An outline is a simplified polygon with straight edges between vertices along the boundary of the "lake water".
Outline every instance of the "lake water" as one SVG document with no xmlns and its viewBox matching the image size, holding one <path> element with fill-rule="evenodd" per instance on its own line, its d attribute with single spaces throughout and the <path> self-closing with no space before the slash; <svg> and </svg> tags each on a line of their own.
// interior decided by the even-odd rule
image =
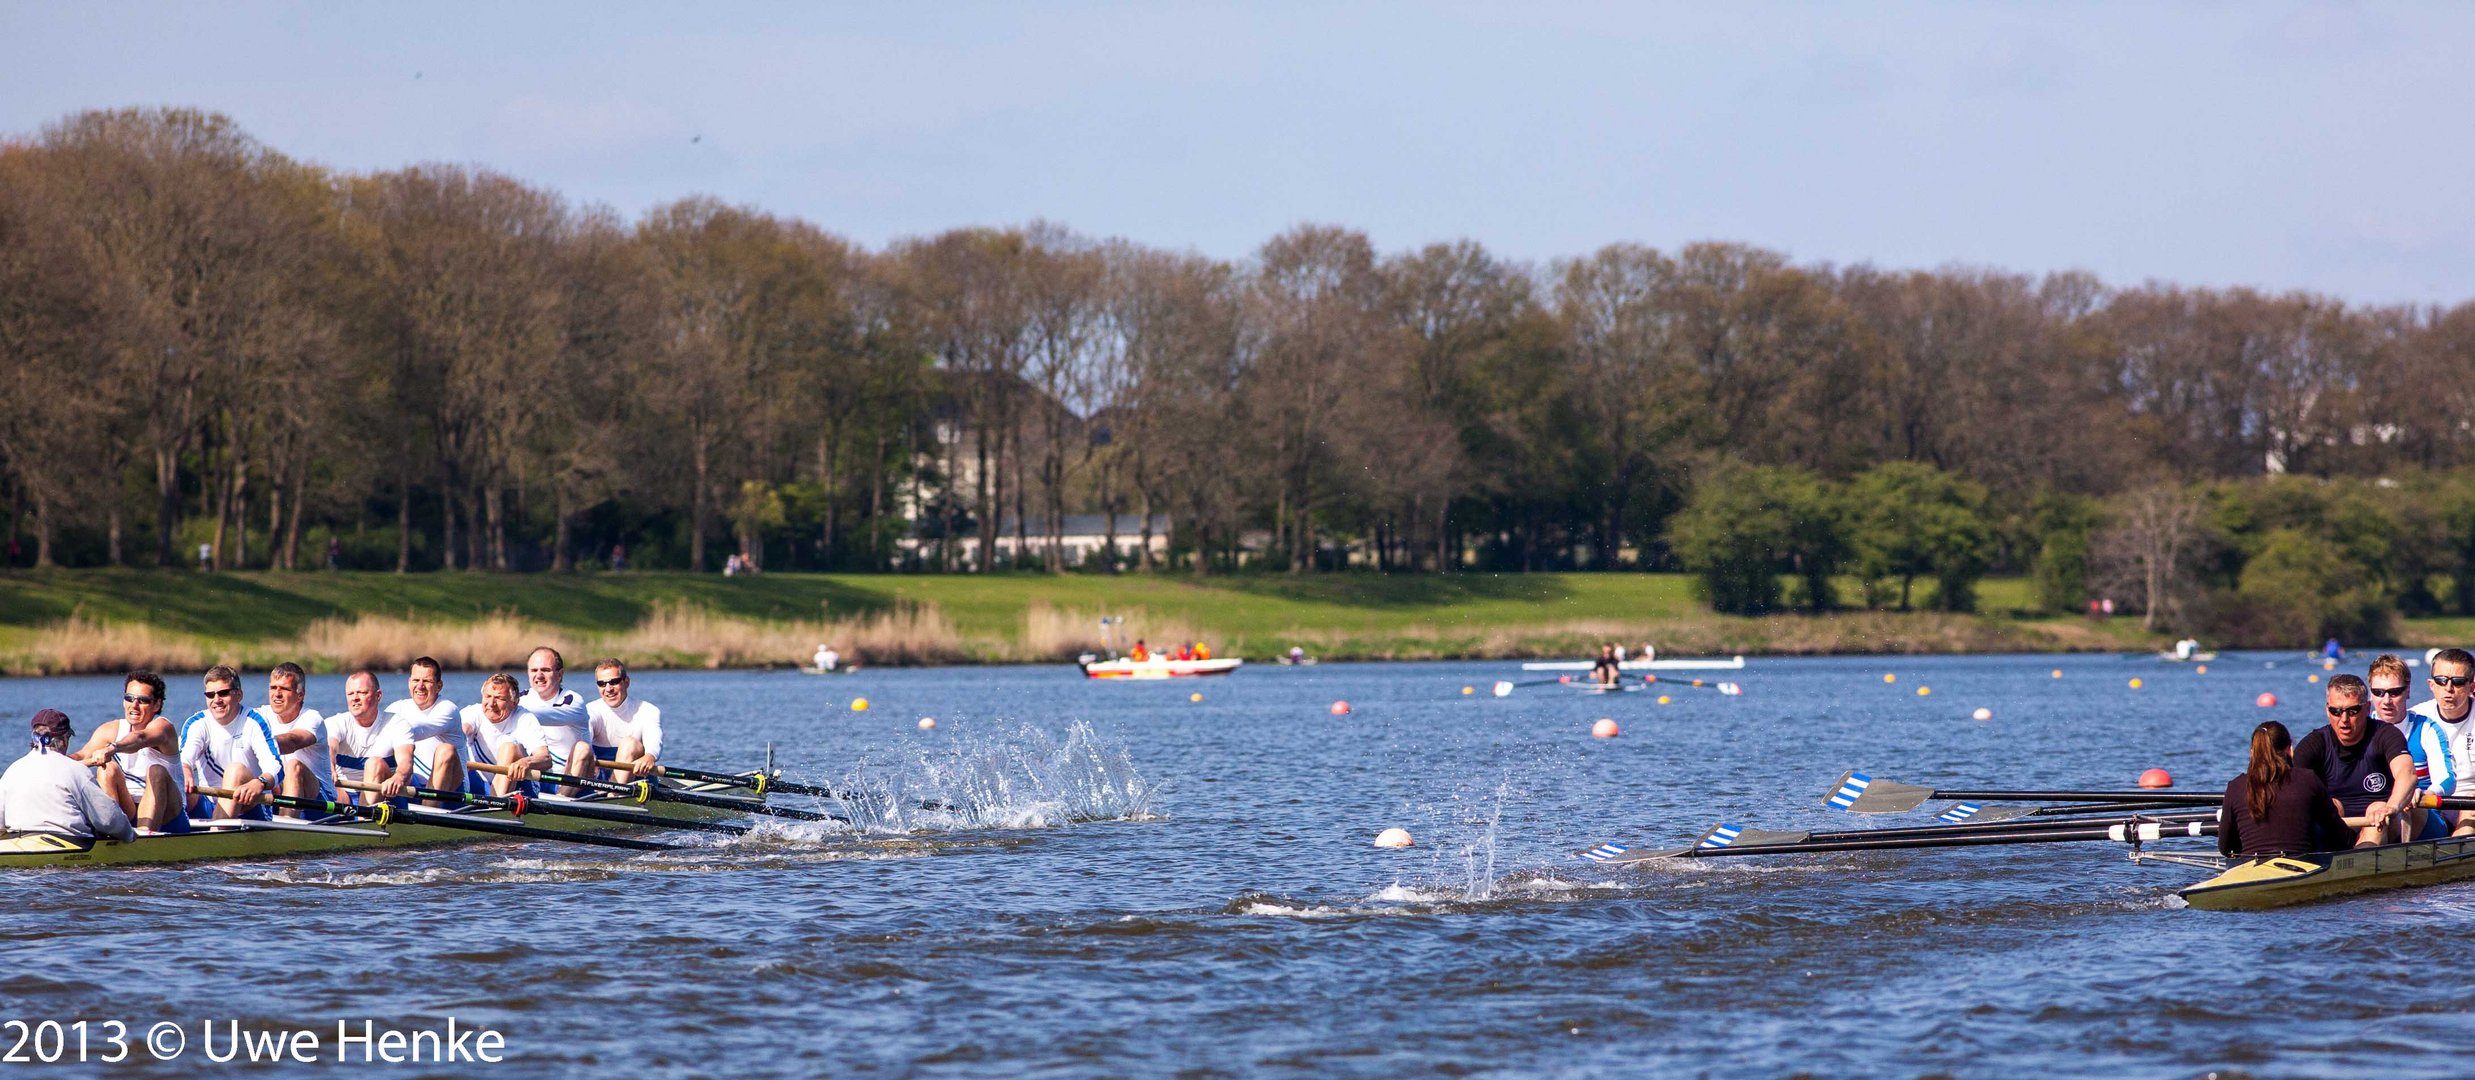
<svg viewBox="0 0 2475 1080">
<path fill-rule="evenodd" d="M 2475 925 L 2475 885 L 2442 886 L 2250 915 L 2187 911 L 2171 894 L 2199 872 L 2129 863 L 2118 845 L 2086 844 L 1703 861 L 1610 871 L 1571 857 L 1600 840 L 1671 847 L 1719 820 L 1799 830 L 1921 823 L 1926 815 L 1854 818 L 1819 806 L 1843 770 L 1940 786 L 2121 788 L 2160 765 L 2186 790 L 2216 790 L 2239 768 L 2249 727 L 2270 716 L 2309 731 L 2320 702 L 2300 657 L 2226 657 L 2201 675 L 2188 667 L 2106 656 L 1760 660 L 1731 675 L 1747 692 L 1591 697 L 1548 685 L 1489 695 L 1511 664 L 1266 665 L 1203 683 L 1094 684 L 1066 667 L 871 671 L 835 679 L 762 672 L 642 673 L 635 690 L 663 707 L 677 764 L 753 768 L 770 742 L 786 775 L 885 792 L 858 829 L 818 824 L 650 855 L 531 843 L 143 870 L 14 871 L 0 877 L 0 1018 L 183 1023 L 193 1057 L 153 1073 L 190 1072 L 203 1019 L 273 1030 L 370 1017 L 385 1026 L 495 1028 L 526 1075 L 1750 1075 L 1907 1076 L 2470 1075 L 2475 1032 L 2455 958 Z M 116 679 L 0 680 L 0 713 L 13 733 L 35 707 L 64 707 L 84 731 L 116 710 Z M 1391 825 L 1412 831 L 1415 848 L 1378 851 L 1369 840 Z M 319 677 L 310 704 L 340 708 L 340 678 Z M 953 801 L 956 811 L 890 810 L 925 797 Z M 449 697 L 470 701 L 479 677 L 450 676 Z M 1600 717 L 1618 720 L 1621 738 L 1588 737 Z"/>
</svg>

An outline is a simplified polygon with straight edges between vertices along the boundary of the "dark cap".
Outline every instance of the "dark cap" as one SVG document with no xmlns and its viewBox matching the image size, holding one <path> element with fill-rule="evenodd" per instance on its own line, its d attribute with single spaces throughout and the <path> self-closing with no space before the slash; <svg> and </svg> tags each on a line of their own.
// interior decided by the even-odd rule
<svg viewBox="0 0 2475 1080">
<path fill-rule="evenodd" d="M 46 708 L 34 714 L 31 723 L 32 732 L 37 736 L 48 739 L 66 739 L 74 736 L 70 718 L 59 710 Z"/>
</svg>

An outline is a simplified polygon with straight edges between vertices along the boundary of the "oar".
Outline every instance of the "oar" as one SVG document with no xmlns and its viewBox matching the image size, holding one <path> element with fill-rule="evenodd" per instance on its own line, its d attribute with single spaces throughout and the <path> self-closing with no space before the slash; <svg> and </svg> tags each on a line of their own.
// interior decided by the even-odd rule
<svg viewBox="0 0 2475 1080">
<path fill-rule="evenodd" d="M 260 795 L 261 804 L 324 813 L 346 813 L 363 820 L 373 820 L 383 825 L 394 821 L 531 839 L 552 840 L 632 850 L 672 850 L 676 846 L 655 841 L 532 827 L 505 821 L 410 808 L 353 806 L 320 800 L 308 800 L 268 793 Z M 230 789 L 200 787 L 193 790 L 213 798 L 234 798 Z"/>
<path fill-rule="evenodd" d="M 2035 807 L 2011 805 L 1989 805 L 1984 803 L 1963 801 L 1954 803 L 1936 815 L 1936 819 L 1947 824 L 1984 824 L 2024 818 L 2052 818 L 2064 815 L 2115 815 L 2156 809 L 2157 803 L 2101 803 Z"/>
<path fill-rule="evenodd" d="M 414 798 L 506 811 L 521 817 L 529 812 L 645 826 L 725 833 L 742 835 L 753 831 L 753 827 L 722 822 L 654 816 L 640 810 L 631 811 L 566 800 L 545 800 L 522 795 L 503 797 L 411 786 L 405 793 Z M 356 791 L 380 792 L 380 785 L 338 780 L 337 786 Z"/>
<path fill-rule="evenodd" d="M 718 773 L 658 763 L 654 770 L 655 774 L 699 782 L 720 784 L 749 789 L 760 795 L 772 792 L 780 792 L 829 798 L 845 802 L 860 801 L 863 796 L 826 787 L 784 780 L 764 773 L 742 774 Z M 916 804 L 920 810 L 952 810 L 950 803 L 924 800 Z M 617 768 L 619 764 L 609 761 L 598 761 L 602 768 Z"/>
<path fill-rule="evenodd" d="M 1863 773 L 1849 772 L 1826 797 L 1823 804 L 1831 808 L 1860 813 L 1891 813 L 1912 810 L 1931 799 L 1942 798 L 1981 802 L 2069 802 L 2114 803 L 2143 806 L 2217 806 L 2223 802 L 2222 794 L 2193 792 L 2123 791 L 1968 791 L 1942 790 L 1875 779 Z"/>
<path fill-rule="evenodd" d="M 531 774 L 546 783 L 632 798 L 640 802 L 654 800 L 725 809 L 745 813 L 813 821 L 848 821 L 840 816 L 769 805 L 744 798 L 696 794 L 662 787 L 648 780 L 621 784 L 543 771 Z M 512 774 L 512 767 L 474 761 L 469 767 L 480 771 L 503 775 Z"/>
<path fill-rule="evenodd" d="M 1642 677 L 1644 684 L 1654 684 L 1664 687 L 1688 688 L 1714 690 L 1725 696 L 1741 696 L 1743 692 L 1741 685 L 1732 681 L 1712 681 L 1696 677 L 1682 682 L 1671 680 L 1664 680 L 1656 674 L 1647 674 Z"/>
<path fill-rule="evenodd" d="M 1610 844 L 1576 853 L 1580 857 L 1623 863 L 1685 856 L 1694 849 L 1740 847 L 1772 847 L 1861 840 L 1898 840 L 1919 837 L 1941 837 L 2007 833 L 2067 832 L 2116 824 L 2123 819 L 2119 817 L 2092 820 L 2087 818 L 2032 821 L 1999 820 L 1988 822 L 1880 829 L 1813 832 L 1790 832 L 1763 830 L 1725 822 L 1702 833 L 1688 848 L 1631 852 L 1623 858 L 1600 858 L 1592 856 Z M 2178 811 L 2154 815 L 2137 814 L 2127 819 L 2132 822 L 2173 822 L 2214 820 L 2215 811 Z"/>
<path fill-rule="evenodd" d="M 2059 842 L 2111 841 L 2133 843 L 2185 836 L 2215 836 L 2219 827 L 2214 820 L 2185 820 L 2181 821 L 2138 821 L 2101 825 L 2074 824 L 2069 828 L 2012 828 L 1962 832 L 1955 835 L 1904 835 L 1907 830 L 1882 830 L 1894 834 L 1880 838 L 1860 837 L 1838 840 L 1702 847 L 1636 852 L 1622 844 L 1608 843 L 1579 854 L 1582 858 L 1608 865 L 1623 865 L 1669 858 L 1688 858 L 1980 846 Z"/>
</svg>

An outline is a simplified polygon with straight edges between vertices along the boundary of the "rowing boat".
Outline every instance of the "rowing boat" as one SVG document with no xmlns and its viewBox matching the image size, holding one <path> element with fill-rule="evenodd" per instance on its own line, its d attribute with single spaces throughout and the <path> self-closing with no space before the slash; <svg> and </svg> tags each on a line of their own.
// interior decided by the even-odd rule
<svg viewBox="0 0 2475 1080">
<path fill-rule="evenodd" d="M 1145 680 L 1226 675 L 1236 670 L 1244 662 L 1237 658 L 1217 658 L 1206 660 L 1153 659 L 1142 661 L 1121 658 L 1110 660 L 1086 660 L 1079 663 L 1088 678 L 1108 679 Z"/>
<path fill-rule="evenodd" d="M 2250 859 L 2234 864 L 2212 878 L 2181 890 L 2179 894 L 2192 909 L 2231 911 L 2258 910 L 2365 892 L 2428 885 L 2475 877 L 2475 836 L 2362 847 L 2340 852 Z"/>
<path fill-rule="evenodd" d="M 494 834 L 409 822 L 326 824 L 281 817 L 269 820 L 216 820 L 181 834 L 142 834 L 128 843 L 104 839 L 87 845 L 49 834 L 19 834 L 0 838 L 0 869 L 63 866 L 166 864 L 471 843 L 505 838 Z M 659 827 L 667 820 L 708 820 L 733 815 L 734 809 L 654 800 L 638 806 L 623 798 L 572 800 L 605 809 L 642 814 L 643 823 L 557 817 L 561 830 L 580 833 L 607 833 Z M 729 785 L 709 783 L 675 786 L 678 791 L 747 803 L 751 809 L 764 807 L 763 800 L 736 796 Z M 512 822 L 520 819 L 505 812 L 486 811 L 469 814 L 478 819 Z M 569 800 L 547 794 L 534 800 L 546 804 Z"/>
<path fill-rule="evenodd" d="M 1744 656 L 1739 655 L 1726 659 L 1695 658 L 1673 659 L 1632 659 L 1619 662 L 1618 669 L 1624 671 L 1742 670 L 1745 665 Z M 1588 671 L 1596 667 L 1596 661 L 1536 661 L 1522 663 L 1521 668 L 1525 671 Z"/>
</svg>

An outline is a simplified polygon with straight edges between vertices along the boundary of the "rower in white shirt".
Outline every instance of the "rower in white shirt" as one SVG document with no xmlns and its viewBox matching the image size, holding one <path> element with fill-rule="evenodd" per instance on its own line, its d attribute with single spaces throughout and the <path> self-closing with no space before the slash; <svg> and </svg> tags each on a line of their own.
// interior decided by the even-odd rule
<svg viewBox="0 0 2475 1080">
<path fill-rule="evenodd" d="M 345 687 L 346 714 L 331 719 L 327 726 L 333 768 L 344 801 L 371 802 L 373 798 L 346 785 L 383 783 L 393 768 L 383 741 L 388 731 L 387 717 L 380 711 L 384 696 L 376 675 L 366 669 L 348 675 Z"/>
<path fill-rule="evenodd" d="M 500 672 L 485 679 L 480 702 L 462 709 L 460 716 L 472 763 L 538 769 L 550 761 L 544 734 L 534 715 L 518 707 L 516 681 L 510 676 Z M 521 772 L 502 773 L 477 769 L 468 773 L 467 791 L 498 796 L 530 792 Z"/>
<path fill-rule="evenodd" d="M 267 705 L 255 711 L 273 731 L 282 759 L 281 793 L 292 798 L 325 802 L 336 800 L 332 755 L 323 716 L 317 710 L 303 708 L 306 672 L 296 663 L 283 662 L 269 672 Z M 284 810 L 288 816 L 309 816 L 300 810 Z"/>
<path fill-rule="evenodd" d="M 187 792 L 210 786 L 232 790 L 231 798 L 193 800 L 191 817 L 270 817 L 268 809 L 260 804 L 260 796 L 282 776 L 282 756 L 270 725 L 242 706 L 239 673 L 227 664 L 210 668 L 202 678 L 205 706 L 181 725 L 180 745 Z"/>
<path fill-rule="evenodd" d="M 123 717 L 100 726 L 78 756 L 81 762 L 95 769 L 97 783 L 140 828 L 167 833 L 184 833 L 190 829 L 177 729 L 161 712 L 167 694 L 163 680 L 150 671 L 132 671 L 124 680 Z"/>
<path fill-rule="evenodd" d="M 592 727 L 589 699 L 563 687 L 564 657 L 555 649 L 544 645 L 533 651 L 527 662 L 529 690 L 516 705 L 532 715 L 543 736 L 546 762 L 524 766 L 530 771 L 548 771 L 589 778 L 587 759 L 592 756 Z M 563 794 L 579 794 L 575 789 L 562 788 Z"/>
<path fill-rule="evenodd" d="M 57 710 L 43 708 L 31 719 L 32 751 L 0 773 L 0 835 L 15 833 L 43 833 L 83 842 L 106 837 L 126 842 L 136 835 L 124 810 L 95 782 L 89 769 L 67 751 L 75 733 L 68 717 Z"/>
<path fill-rule="evenodd" d="M 439 663 L 426 655 L 413 661 L 408 668 L 408 698 L 387 707 L 388 728 L 381 738 L 383 752 L 392 760 L 391 774 L 381 781 L 381 794 L 388 799 L 398 798 L 409 785 L 452 791 L 461 789 L 469 753 L 456 704 L 439 696 L 443 681 Z"/>
<path fill-rule="evenodd" d="M 661 711 L 650 703 L 629 698 L 629 679 L 624 663 L 612 657 L 595 664 L 595 682 L 601 698 L 590 706 L 593 746 L 596 758 L 617 763 L 610 771 L 622 782 L 639 777 L 652 778 L 662 747 Z"/>
</svg>

